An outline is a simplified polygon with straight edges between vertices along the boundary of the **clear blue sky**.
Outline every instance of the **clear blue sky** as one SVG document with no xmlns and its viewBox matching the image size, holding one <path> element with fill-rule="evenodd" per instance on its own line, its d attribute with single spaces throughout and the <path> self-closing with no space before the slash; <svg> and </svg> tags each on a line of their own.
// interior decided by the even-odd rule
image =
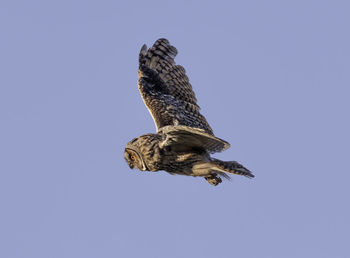
<svg viewBox="0 0 350 258">
<path fill-rule="evenodd" d="M 16 1 L 2 0 L 0 4 L 0 230 L 0 257 L 9 258 L 143 257 L 156 258 L 208 257 L 270 258 L 349 257 L 350 222 L 349 187 L 350 135 L 350 66 L 349 1 L 72 1 Z M 237 160 L 254 172 L 256 178 L 252 180 L 238 176 L 215 187 L 198 178 L 169 175 L 163 172 L 147 173 L 130 170 L 123 158 L 124 145 L 132 138 L 155 130 L 152 119 L 144 106 L 137 89 L 138 52 L 143 43 L 150 45 L 159 37 L 165 37 L 180 50 L 175 61 L 185 67 L 202 109 L 217 136 L 230 142 L 232 148 L 215 156 L 225 160 Z"/>
</svg>

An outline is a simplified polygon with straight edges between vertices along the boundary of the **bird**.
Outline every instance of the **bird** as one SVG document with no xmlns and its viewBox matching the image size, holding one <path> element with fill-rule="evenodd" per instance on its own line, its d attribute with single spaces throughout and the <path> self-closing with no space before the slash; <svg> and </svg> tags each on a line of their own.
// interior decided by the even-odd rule
<svg viewBox="0 0 350 258">
<path fill-rule="evenodd" d="M 138 80 L 138 88 L 144 103 L 152 117 L 156 127 L 156 133 L 148 133 L 135 138 L 126 144 L 124 158 L 131 169 L 135 168 L 141 171 L 148 171 L 152 172 L 163 171 L 174 174 L 204 178 L 209 183 L 215 186 L 221 183 L 223 178 L 230 179 L 229 173 L 254 178 L 253 173 L 236 161 L 224 161 L 214 158 L 210 154 L 223 151 L 231 147 L 228 142 L 215 136 L 205 117 L 200 113 L 200 109 L 194 92 L 184 69 L 181 65 L 177 65 L 174 60 L 178 52 L 176 48 L 170 44 L 166 38 L 159 38 L 149 50 L 145 44 L 141 48 L 139 55 Z"/>
</svg>

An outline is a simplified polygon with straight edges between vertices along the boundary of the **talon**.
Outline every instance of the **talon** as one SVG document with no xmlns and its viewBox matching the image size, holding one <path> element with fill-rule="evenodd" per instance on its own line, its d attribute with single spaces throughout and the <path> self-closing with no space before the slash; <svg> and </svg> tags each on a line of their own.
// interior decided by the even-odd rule
<svg viewBox="0 0 350 258">
<path fill-rule="evenodd" d="M 215 174 L 211 174 L 211 175 L 204 177 L 209 184 L 210 182 L 210 184 L 215 186 L 222 182 L 222 179 Z"/>
</svg>

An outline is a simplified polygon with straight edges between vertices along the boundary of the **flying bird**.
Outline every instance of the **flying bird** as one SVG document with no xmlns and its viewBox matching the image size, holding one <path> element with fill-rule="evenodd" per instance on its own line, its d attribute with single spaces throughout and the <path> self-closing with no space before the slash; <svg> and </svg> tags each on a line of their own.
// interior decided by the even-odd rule
<svg viewBox="0 0 350 258">
<path fill-rule="evenodd" d="M 236 161 L 224 161 L 211 157 L 210 154 L 223 151 L 230 147 L 229 143 L 215 136 L 205 117 L 201 113 L 191 85 L 183 67 L 175 63 L 174 59 L 177 54 L 177 49 L 169 43 L 167 39 L 162 38 L 157 40 L 151 48 L 147 49 L 147 45 L 143 45 L 139 54 L 138 88 L 144 102 L 154 121 L 157 132 L 145 134 L 134 139 L 127 143 L 124 154 L 125 159 L 131 169 L 136 168 L 142 171 L 158 171 L 163 170 L 171 174 L 177 174 L 198 177 L 203 177 L 206 181 L 215 186 L 222 182 L 222 178 L 229 178 L 228 174 L 235 174 L 253 178 L 254 176 L 250 171 Z"/>
</svg>

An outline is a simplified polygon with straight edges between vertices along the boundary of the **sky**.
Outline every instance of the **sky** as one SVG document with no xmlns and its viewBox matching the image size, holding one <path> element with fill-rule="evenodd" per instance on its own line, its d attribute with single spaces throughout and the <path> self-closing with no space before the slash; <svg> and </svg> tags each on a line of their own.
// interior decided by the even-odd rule
<svg viewBox="0 0 350 258">
<path fill-rule="evenodd" d="M 267 1 L 81 1 L 17 1 L 1 0 L 0 5 L 0 231 L 0 257 L 15 258 L 125 257 L 166 258 L 191 257 L 290 258 L 294 257 L 349 258 L 350 221 L 349 189 L 350 131 L 350 65 L 349 2 L 319 0 Z M 156 130 L 137 90 L 138 53 L 144 42 L 150 47 L 159 37 L 166 37 L 178 50 L 177 63 L 185 67 L 202 111 L 217 136 L 231 143 L 231 148 L 213 156 L 225 160 L 237 160 L 257 175 L 251 180 L 236 175 L 214 188 L 201 178 L 170 175 L 164 172 L 153 173 L 130 170 L 123 157 L 125 144 L 135 137 Z"/>
</svg>

